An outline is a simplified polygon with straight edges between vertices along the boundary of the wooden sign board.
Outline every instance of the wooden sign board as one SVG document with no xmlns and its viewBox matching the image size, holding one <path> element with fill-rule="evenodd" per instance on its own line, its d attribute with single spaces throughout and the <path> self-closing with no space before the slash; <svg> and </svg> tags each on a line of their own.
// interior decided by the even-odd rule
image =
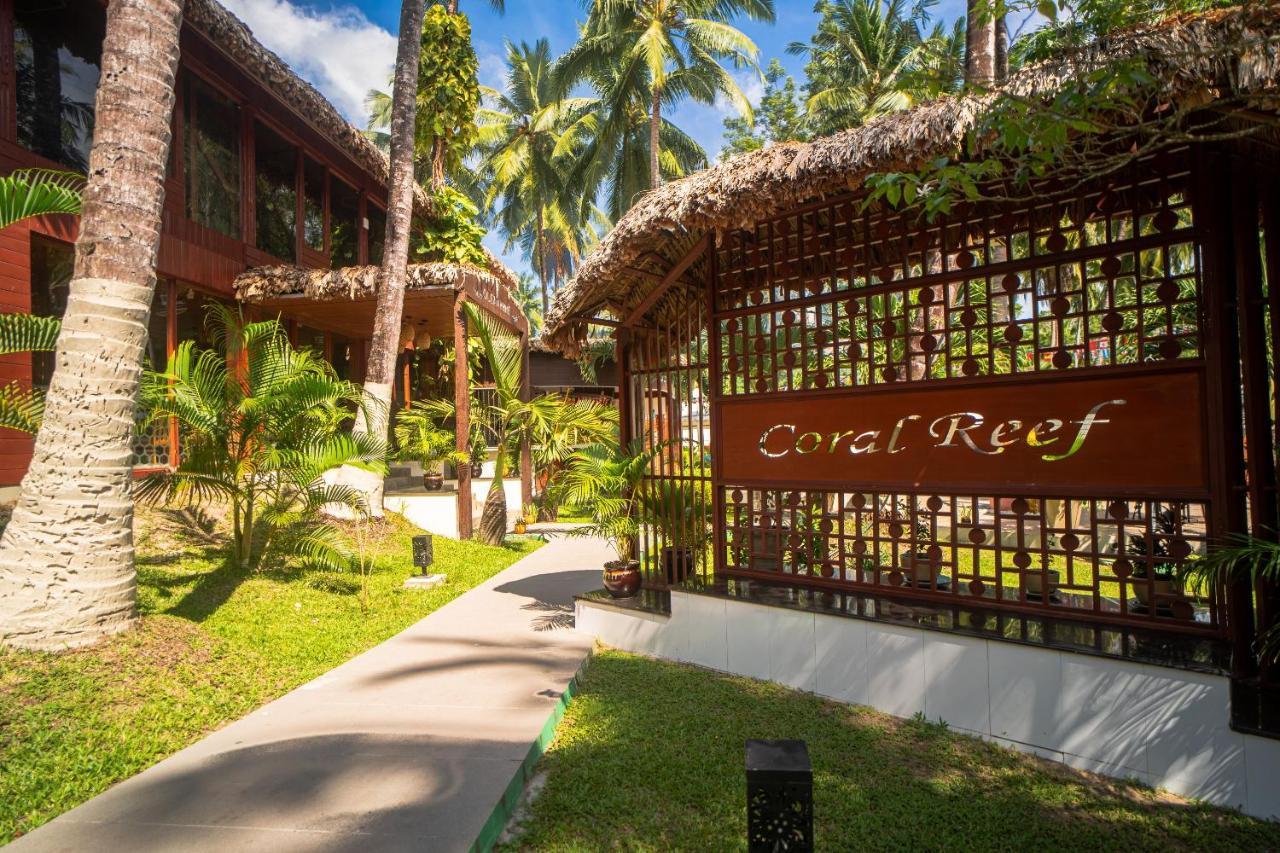
<svg viewBox="0 0 1280 853">
<path fill-rule="evenodd" d="M 1193 498 L 1207 495 L 1206 453 L 1202 417 L 1202 372 L 1197 367 L 1124 376 L 1054 377 L 1014 383 L 922 386 L 786 399 L 721 399 L 719 443 L 724 482 L 785 486 L 902 488 L 999 493 L 1106 495 L 1148 494 Z"/>
</svg>

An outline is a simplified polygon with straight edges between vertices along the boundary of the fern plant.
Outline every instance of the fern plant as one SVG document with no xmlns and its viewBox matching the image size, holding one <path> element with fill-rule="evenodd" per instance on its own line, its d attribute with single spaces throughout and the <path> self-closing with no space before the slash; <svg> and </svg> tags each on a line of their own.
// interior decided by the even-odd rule
<svg viewBox="0 0 1280 853">
<path fill-rule="evenodd" d="M 22 169 L 0 179 L 0 229 L 25 219 L 52 214 L 79 214 L 85 178 L 77 173 L 46 169 Z M 0 314 L 0 355 L 27 352 L 52 352 L 55 348 L 61 325 L 57 318 L 32 316 L 27 314 Z M 25 389 L 15 381 L 0 389 L 0 426 L 33 435 L 39 430 L 44 410 L 44 392 L 40 389 Z"/>
<path fill-rule="evenodd" d="M 295 351 L 278 321 L 244 323 L 237 312 L 212 302 L 207 319 L 214 348 L 199 351 L 193 341 L 184 341 L 169 358 L 165 372 L 144 376 L 143 392 L 150 422 L 174 418 L 182 429 L 183 448 L 177 469 L 152 473 L 140 482 L 138 498 L 149 501 L 226 502 L 231 509 L 233 557 L 241 568 L 252 568 L 277 555 L 296 555 L 304 565 L 332 570 L 352 567 L 352 556 L 339 546 L 336 529 L 322 518 L 324 508 L 341 507 L 358 516 L 367 514 L 360 491 L 325 481 L 325 473 L 346 464 L 385 474 L 383 444 L 367 435 L 352 436 L 345 428 L 353 412 L 367 404 L 359 386 L 338 378 L 329 364 L 309 350 Z"/>
</svg>

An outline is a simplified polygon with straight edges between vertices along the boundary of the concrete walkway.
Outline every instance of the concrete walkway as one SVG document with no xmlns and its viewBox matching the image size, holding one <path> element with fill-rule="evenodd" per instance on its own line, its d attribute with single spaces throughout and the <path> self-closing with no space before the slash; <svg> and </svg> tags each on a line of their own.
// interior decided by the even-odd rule
<svg viewBox="0 0 1280 853">
<path fill-rule="evenodd" d="M 470 849 L 554 712 L 565 689 L 589 653 L 592 639 L 572 630 L 572 595 L 598 586 L 607 548 L 596 540 L 559 538 L 391 639 L 117 786 L 15 842 L 6 852 L 59 851 L 271 851 L 464 851 Z"/>
</svg>

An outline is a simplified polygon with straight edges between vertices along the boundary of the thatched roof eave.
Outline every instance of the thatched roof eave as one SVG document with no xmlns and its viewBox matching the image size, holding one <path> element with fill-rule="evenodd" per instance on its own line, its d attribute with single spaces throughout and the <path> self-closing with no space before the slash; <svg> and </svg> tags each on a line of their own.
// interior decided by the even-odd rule
<svg viewBox="0 0 1280 853">
<path fill-rule="evenodd" d="M 345 119 L 333 104 L 312 85 L 297 75 L 282 59 L 259 42 L 247 25 L 215 0 L 189 0 L 184 13 L 184 21 L 291 110 L 297 119 L 307 124 L 351 158 L 353 162 L 385 187 L 389 184 L 389 162 L 387 156 L 358 129 Z M 415 209 L 426 210 L 428 196 L 415 183 Z"/>
<path fill-rule="evenodd" d="M 661 276 L 656 266 L 672 267 L 703 235 L 737 230 L 809 202 L 858 191 L 869 174 L 917 169 L 938 156 L 960 156 L 966 138 L 985 110 L 1000 95 L 1038 96 L 1054 92 L 1069 76 L 1119 60 L 1143 58 L 1163 95 L 1172 103 L 1209 104 L 1229 93 L 1270 100 L 1280 95 L 1280 0 L 1266 0 L 1198 15 L 1175 17 L 1151 26 L 1115 35 L 1058 59 L 1022 69 L 996 92 L 945 98 L 881 117 L 865 125 L 808 143 L 786 143 L 745 154 L 647 193 L 616 225 L 558 294 L 546 321 L 543 343 L 573 354 L 587 335 L 587 316 L 607 304 L 620 305 L 624 311 L 639 304 Z"/>
</svg>

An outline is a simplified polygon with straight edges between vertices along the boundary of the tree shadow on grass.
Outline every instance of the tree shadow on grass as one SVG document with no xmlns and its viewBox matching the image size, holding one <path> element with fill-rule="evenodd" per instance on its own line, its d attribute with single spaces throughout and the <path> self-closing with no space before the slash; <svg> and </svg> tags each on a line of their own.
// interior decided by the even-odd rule
<svg viewBox="0 0 1280 853">
<path fill-rule="evenodd" d="M 161 612 L 201 624 L 229 600 L 239 586 L 253 574 L 252 570 L 239 567 L 229 553 L 223 559 L 219 566 L 211 571 L 200 573 L 192 589 L 172 607 Z M 193 576 L 187 576 L 188 581 Z"/>
</svg>

